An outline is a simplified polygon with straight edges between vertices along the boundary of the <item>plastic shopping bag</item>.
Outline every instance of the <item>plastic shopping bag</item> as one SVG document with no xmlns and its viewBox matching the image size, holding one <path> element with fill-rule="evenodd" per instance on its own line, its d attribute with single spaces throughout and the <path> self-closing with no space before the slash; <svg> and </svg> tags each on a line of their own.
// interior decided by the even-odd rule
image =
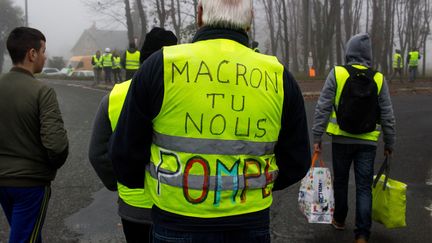
<svg viewBox="0 0 432 243">
<path fill-rule="evenodd" d="M 401 182 L 389 178 L 389 160 L 387 156 L 378 173 L 374 178 L 374 181 L 372 189 L 373 198 L 372 209 L 372 219 L 377 222 L 382 223 L 387 228 L 392 228 L 405 227 L 406 225 L 405 217 L 406 213 L 406 195 L 407 185 Z"/>
<path fill-rule="evenodd" d="M 300 211 L 305 215 L 309 223 L 317 223 L 330 224 L 332 221 L 334 209 L 334 202 L 333 187 L 331 175 L 329 168 L 324 167 L 324 163 L 320 158 L 320 166 L 315 168 L 315 161 L 319 159 L 319 154 L 315 152 L 312 159 L 311 167 L 306 176 L 302 179 L 298 199 Z"/>
</svg>

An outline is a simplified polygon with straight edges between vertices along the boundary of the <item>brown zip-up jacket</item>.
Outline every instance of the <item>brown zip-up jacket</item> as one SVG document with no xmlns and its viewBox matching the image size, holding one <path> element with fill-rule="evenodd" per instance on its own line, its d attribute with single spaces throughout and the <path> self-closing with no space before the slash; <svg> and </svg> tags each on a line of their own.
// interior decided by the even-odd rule
<svg viewBox="0 0 432 243">
<path fill-rule="evenodd" d="M 31 73 L 23 69 L 14 67 L 9 73 L 0 76 L 0 186 L 6 186 L 23 187 L 48 185 L 55 177 L 57 169 L 61 167 L 66 160 L 68 153 L 68 141 L 60 111 L 55 91 L 51 88 L 34 78 Z"/>
</svg>

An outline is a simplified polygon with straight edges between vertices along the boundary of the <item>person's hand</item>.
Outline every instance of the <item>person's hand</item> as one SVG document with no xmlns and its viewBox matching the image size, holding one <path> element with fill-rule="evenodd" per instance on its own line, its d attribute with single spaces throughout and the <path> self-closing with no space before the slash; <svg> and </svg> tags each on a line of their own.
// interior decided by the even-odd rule
<svg viewBox="0 0 432 243">
<path fill-rule="evenodd" d="M 321 142 L 316 142 L 318 143 L 314 143 L 314 152 L 322 153 L 321 152 Z"/>
<path fill-rule="evenodd" d="M 384 154 L 386 157 L 390 157 L 392 155 L 393 151 L 392 149 L 386 148 L 384 150 Z"/>
</svg>

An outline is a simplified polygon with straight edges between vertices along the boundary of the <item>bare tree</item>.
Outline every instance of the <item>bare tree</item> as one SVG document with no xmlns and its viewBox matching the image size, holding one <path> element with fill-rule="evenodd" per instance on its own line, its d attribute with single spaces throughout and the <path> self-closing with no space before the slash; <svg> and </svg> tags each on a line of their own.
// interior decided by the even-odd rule
<svg viewBox="0 0 432 243">
<path fill-rule="evenodd" d="M 125 15 L 119 13 L 123 12 L 125 2 L 117 0 L 90 0 L 86 1 L 82 0 L 81 2 L 91 11 L 98 15 L 101 19 L 97 22 L 102 24 L 102 28 L 108 28 L 114 25 L 119 25 L 128 28 L 125 18 Z"/>
<path fill-rule="evenodd" d="M 167 13 L 165 4 L 165 0 L 157 0 L 155 1 L 156 5 L 156 9 L 158 17 L 159 22 L 159 26 L 162 28 L 166 27 L 165 26 L 165 24 L 167 17 Z"/>
<path fill-rule="evenodd" d="M 172 20 L 172 24 L 176 35 L 178 39 L 181 39 L 181 13 L 180 2 L 179 0 L 173 1 L 175 0 L 171 0 L 171 4 L 170 15 Z"/>
<path fill-rule="evenodd" d="M 146 32 L 147 34 L 147 16 L 142 3 L 142 0 L 136 0 L 136 3 L 140 19 L 141 25 L 141 33 L 139 41 L 139 46 L 142 46 L 143 42 L 144 43 Z"/>
<path fill-rule="evenodd" d="M 311 13 L 311 0 L 302 0 L 302 14 L 303 18 L 302 25 L 303 26 L 302 31 L 303 40 L 302 42 L 303 46 L 302 51 L 303 49 L 303 69 L 306 73 L 307 67 L 307 63 L 306 61 L 308 57 L 310 52 L 312 51 L 311 44 L 310 35 L 311 37 L 311 23 L 310 19 Z"/>
<path fill-rule="evenodd" d="M 281 16 L 281 21 L 283 25 L 283 46 L 282 50 L 283 50 L 282 54 L 283 58 L 283 61 L 287 68 L 289 69 L 289 57 L 290 53 L 289 42 L 288 16 L 289 16 L 288 13 L 285 0 L 283 0 L 281 1 L 282 7 L 280 12 Z M 293 7 L 295 6 L 290 6 Z"/>
<path fill-rule="evenodd" d="M 2 73 L 5 52 L 6 46 L 6 40 L 7 36 L 13 28 L 23 24 L 23 14 L 21 9 L 12 5 L 14 4 L 9 0 L 2 0 L 0 3 L 0 8 L 2 13 L 0 16 L 0 73 Z"/>
<path fill-rule="evenodd" d="M 268 28 L 269 27 L 270 47 L 271 54 L 276 54 L 277 46 L 276 36 L 277 36 L 275 31 L 277 27 L 275 24 L 273 11 L 274 13 L 274 0 L 262 0 L 262 2 L 264 7 L 266 18 Z"/>
<path fill-rule="evenodd" d="M 134 43 L 135 41 L 134 29 L 133 24 L 131 13 L 131 9 L 129 0 L 124 0 L 125 6 L 125 12 L 127 27 L 128 39 L 129 43 Z"/>
</svg>

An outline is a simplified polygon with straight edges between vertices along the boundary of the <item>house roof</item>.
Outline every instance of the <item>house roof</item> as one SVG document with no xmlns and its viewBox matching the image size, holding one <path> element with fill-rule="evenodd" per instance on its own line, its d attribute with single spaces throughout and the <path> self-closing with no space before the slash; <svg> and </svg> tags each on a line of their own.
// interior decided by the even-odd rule
<svg viewBox="0 0 432 243">
<path fill-rule="evenodd" d="M 74 46 L 71 51 L 75 55 L 90 55 L 94 54 L 96 50 L 102 51 L 107 47 L 113 50 L 118 50 L 122 51 L 128 48 L 128 44 L 127 31 L 111 30 L 105 30 L 97 29 L 94 25 L 90 28 L 85 30 Z"/>
</svg>

